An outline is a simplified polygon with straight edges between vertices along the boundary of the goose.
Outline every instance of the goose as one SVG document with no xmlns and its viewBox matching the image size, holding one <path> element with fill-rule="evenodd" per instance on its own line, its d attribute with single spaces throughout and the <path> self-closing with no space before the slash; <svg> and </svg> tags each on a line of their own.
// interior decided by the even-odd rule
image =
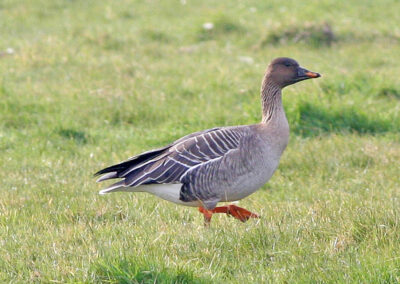
<svg viewBox="0 0 400 284">
<path fill-rule="evenodd" d="M 269 180 L 277 168 L 282 154 L 288 144 L 289 136 L 289 126 L 282 103 L 281 91 L 285 87 L 304 80 L 321 77 L 321 74 L 302 68 L 293 58 L 281 57 L 273 60 L 268 66 L 262 81 L 261 90 L 262 116 L 261 122 L 257 124 L 214 128 L 190 134 L 179 139 L 166 146 L 139 154 L 127 160 L 100 170 L 94 176 L 100 176 L 97 182 L 113 179 L 121 179 L 98 193 L 103 194 L 120 191 L 127 192 L 146 192 L 157 196 L 162 199 L 185 206 L 197 207 L 204 217 L 205 226 L 209 224 L 214 213 L 225 213 L 243 222 L 253 218 L 259 218 L 259 215 L 233 204 L 216 207 L 219 202 L 231 202 L 240 200 L 255 192 Z"/>
</svg>

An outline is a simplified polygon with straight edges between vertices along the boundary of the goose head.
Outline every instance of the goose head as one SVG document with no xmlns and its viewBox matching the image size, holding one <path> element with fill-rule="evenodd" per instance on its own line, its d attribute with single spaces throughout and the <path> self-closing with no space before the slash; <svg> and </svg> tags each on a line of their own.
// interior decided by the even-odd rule
<svg viewBox="0 0 400 284">
<path fill-rule="evenodd" d="M 289 85 L 305 80 L 319 77 L 322 76 L 318 73 L 310 71 L 302 67 L 298 64 L 296 60 L 289 58 L 284 57 L 280 57 L 273 60 L 267 68 L 266 77 L 265 79 L 272 82 L 281 88 L 283 88 Z"/>
</svg>

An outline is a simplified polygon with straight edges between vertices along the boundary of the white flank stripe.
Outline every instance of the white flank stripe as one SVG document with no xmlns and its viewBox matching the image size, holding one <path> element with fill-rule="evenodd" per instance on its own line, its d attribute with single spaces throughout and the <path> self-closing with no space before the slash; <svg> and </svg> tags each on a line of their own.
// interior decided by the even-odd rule
<svg viewBox="0 0 400 284">
<path fill-rule="evenodd" d="M 171 172 L 169 177 L 173 177 L 173 179 L 177 179 L 173 176 L 177 173 L 175 172 L 180 172 L 178 171 L 182 170 L 182 168 L 176 167 L 175 170 L 174 168 L 172 172 Z M 163 183 L 168 179 L 166 178 L 165 179 L 161 179 L 157 181 L 160 183 Z M 185 171 L 184 169 L 184 173 L 188 171 L 190 169 L 186 169 Z"/>
<path fill-rule="evenodd" d="M 226 138 L 229 143 L 229 140 L 232 145 L 233 143 L 233 147 L 237 145 L 237 141 L 236 141 L 231 137 L 229 132 L 227 131 L 224 132 Z"/>
<path fill-rule="evenodd" d="M 237 149 L 231 149 L 228 151 L 222 156 L 209 160 L 200 164 L 194 166 L 189 169 L 189 170 L 184 173 L 180 179 L 180 181 L 190 172 L 199 167 L 205 166 L 206 165 L 210 163 L 218 161 L 218 160 L 223 158 L 224 156 L 229 154 L 232 150 L 233 151 Z"/>
<path fill-rule="evenodd" d="M 187 168 L 190 168 L 190 165 L 185 164 L 179 161 L 174 159 L 173 157 L 169 156 L 168 155 L 168 159 L 174 161 L 174 162 L 183 166 Z"/>
<path fill-rule="evenodd" d="M 241 139 L 240 138 L 240 134 L 239 136 L 236 132 L 232 131 L 230 134 L 237 140 Z"/>
<path fill-rule="evenodd" d="M 212 148 L 207 140 L 203 134 L 201 136 L 204 140 L 208 147 L 210 151 L 216 155 L 216 156 L 220 156 L 220 154 L 216 153 Z"/>
<path fill-rule="evenodd" d="M 217 139 L 218 137 L 218 141 L 223 145 L 223 147 L 227 150 L 231 148 L 224 142 L 224 136 L 220 136 L 223 134 L 219 131 L 218 132 L 214 132 L 216 136 Z"/>
<path fill-rule="evenodd" d="M 136 166 L 131 168 L 126 172 L 125 171 L 123 175 L 121 175 L 121 177 L 125 177 L 126 176 L 133 171 L 148 164 L 152 162 L 155 162 L 165 157 L 167 155 L 165 154 L 162 155 L 160 155 L 156 157 L 155 158 L 140 164 Z"/>
<path fill-rule="evenodd" d="M 200 154 L 201 153 L 206 159 L 210 159 L 210 157 L 201 151 L 200 146 L 199 148 L 197 137 L 195 137 L 196 145 L 197 148 Z"/>
<path fill-rule="evenodd" d="M 212 133 L 208 134 L 210 135 L 210 139 L 213 141 L 217 148 L 217 149 L 223 153 L 224 153 L 224 148 L 223 150 L 219 143 L 218 144 L 214 138 L 213 139 Z"/>
<path fill-rule="evenodd" d="M 157 181 L 158 181 L 158 178 L 162 176 L 164 174 L 170 169 L 174 166 L 174 164 L 170 164 L 172 165 L 168 167 L 164 169 L 163 169 L 162 173 L 158 176 L 154 177 L 151 177 L 152 180 Z"/>
<path fill-rule="evenodd" d="M 197 164 L 198 163 L 202 161 L 195 159 L 197 160 L 194 160 L 190 158 L 187 156 L 186 155 L 188 154 L 194 156 L 196 156 L 189 152 L 186 152 L 186 153 L 179 156 L 187 160 L 188 160 Z"/>
<path fill-rule="evenodd" d="M 156 168 L 151 170 L 152 171 L 146 171 L 144 170 L 140 176 L 139 176 L 128 184 L 127 186 L 131 186 L 141 179 L 147 176 L 162 166 L 164 165 L 161 162 Z M 141 183 L 142 183 L 147 180 L 149 180 L 149 177 L 147 177 L 147 179 L 141 181 Z"/>
</svg>

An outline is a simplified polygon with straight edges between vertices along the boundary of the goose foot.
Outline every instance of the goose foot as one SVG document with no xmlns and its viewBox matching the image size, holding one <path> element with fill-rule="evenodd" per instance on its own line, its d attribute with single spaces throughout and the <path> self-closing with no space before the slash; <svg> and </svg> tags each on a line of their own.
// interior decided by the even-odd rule
<svg viewBox="0 0 400 284">
<path fill-rule="evenodd" d="M 208 210 L 202 207 L 199 207 L 199 211 L 204 215 L 204 223 L 206 227 L 210 224 L 212 216 L 215 213 L 225 213 L 243 222 L 245 222 L 251 218 L 259 218 L 259 214 L 253 213 L 245 209 L 232 204 L 231 205 L 221 206 L 222 207 L 217 207 L 211 210 Z"/>
</svg>

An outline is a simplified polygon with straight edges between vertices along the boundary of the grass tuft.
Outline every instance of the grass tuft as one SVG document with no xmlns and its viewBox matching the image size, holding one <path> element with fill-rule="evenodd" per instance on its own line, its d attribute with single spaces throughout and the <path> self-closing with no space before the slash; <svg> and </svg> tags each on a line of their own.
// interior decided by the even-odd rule
<svg viewBox="0 0 400 284">
<path fill-rule="evenodd" d="M 145 38 L 149 39 L 151 41 L 162 43 L 169 43 L 171 40 L 170 36 L 169 36 L 164 32 L 156 30 L 147 29 L 141 32 L 143 38 Z"/>
<path fill-rule="evenodd" d="M 59 130 L 58 129 L 58 133 L 61 137 L 72 140 L 79 144 L 86 144 L 88 141 L 88 134 L 83 131 L 67 128 L 63 128 Z"/>
<path fill-rule="evenodd" d="M 262 48 L 268 45 L 284 45 L 296 43 L 301 43 L 310 45 L 316 47 L 330 46 L 337 40 L 337 36 L 334 32 L 331 25 L 325 22 L 326 23 L 308 23 L 304 25 L 298 25 L 281 28 L 268 32 L 266 36 L 262 40 L 259 45 Z"/>
<path fill-rule="evenodd" d="M 391 87 L 384 87 L 378 91 L 378 96 L 391 99 L 395 99 L 400 100 L 400 90 L 399 88 Z"/>
<path fill-rule="evenodd" d="M 134 259 L 125 260 L 125 259 L 110 263 L 103 263 L 95 265 L 96 280 L 101 282 L 114 283 L 144 283 L 142 284 L 151 283 L 174 283 L 178 284 L 203 283 L 209 283 L 211 282 L 195 277 L 193 272 L 179 268 L 177 270 L 173 270 L 158 266 L 141 262 Z"/>
</svg>

